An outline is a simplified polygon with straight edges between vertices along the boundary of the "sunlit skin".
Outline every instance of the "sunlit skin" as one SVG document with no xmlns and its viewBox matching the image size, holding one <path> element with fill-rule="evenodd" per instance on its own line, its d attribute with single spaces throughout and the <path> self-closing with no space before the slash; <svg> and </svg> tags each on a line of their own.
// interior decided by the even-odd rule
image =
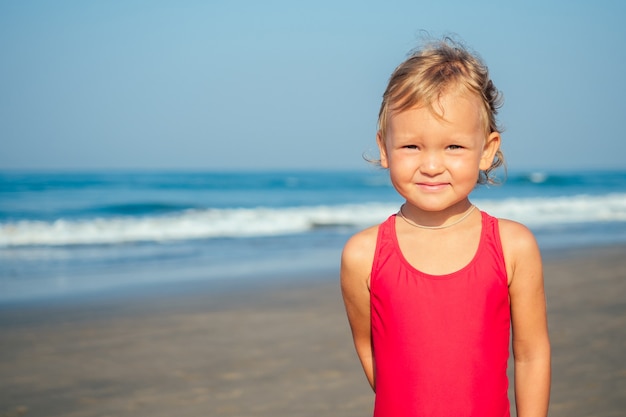
<svg viewBox="0 0 626 417">
<path fill-rule="evenodd" d="M 384 141 L 379 133 L 378 140 L 381 156 L 381 165 L 389 170 L 391 181 L 398 193 L 406 199 L 403 213 L 417 223 L 430 226 L 444 225 L 453 221 L 470 207 L 468 196 L 476 185 L 480 170 L 489 169 L 500 142 L 500 135 L 496 131 L 487 135 L 484 122 L 480 112 L 480 99 L 474 95 L 456 91 L 443 95 L 433 108 L 419 106 L 400 112 L 391 114 Z"/>
</svg>

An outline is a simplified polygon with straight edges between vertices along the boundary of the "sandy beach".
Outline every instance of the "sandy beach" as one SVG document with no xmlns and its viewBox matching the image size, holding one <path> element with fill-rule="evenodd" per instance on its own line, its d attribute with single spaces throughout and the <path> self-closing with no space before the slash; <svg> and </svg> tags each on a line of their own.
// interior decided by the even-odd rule
<svg viewBox="0 0 626 417">
<path fill-rule="evenodd" d="M 301 277 L 296 280 L 243 281 L 234 286 L 216 282 L 173 287 L 131 295 L 93 297 L 55 302 L 0 306 L 0 416 L 60 416 L 73 417 L 104 416 L 290 416 L 371 416 L 373 396 L 354 353 L 335 273 L 315 277 Z M 550 416 L 624 416 L 626 401 L 626 246 L 551 254 L 544 263 L 553 355 L 553 384 Z"/>
</svg>

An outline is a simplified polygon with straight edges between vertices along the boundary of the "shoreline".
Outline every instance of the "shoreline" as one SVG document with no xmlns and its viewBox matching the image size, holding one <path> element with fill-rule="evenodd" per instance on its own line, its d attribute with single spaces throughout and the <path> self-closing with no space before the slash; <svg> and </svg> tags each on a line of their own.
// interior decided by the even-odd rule
<svg viewBox="0 0 626 417">
<path fill-rule="evenodd" d="M 20 309 L 27 310 L 33 308 L 38 309 L 68 305 L 78 306 L 96 303 L 104 303 L 147 302 L 143 299 L 156 300 L 160 298 L 183 297 L 200 294 L 216 293 L 235 296 L 250 287 L 261 291 L 268 286 L 279 289 L 281 285 L 296 286 L 326 280 L 338 280 L 341 249 L 337 249 L 334 262 L 301 270 L 296 267 L 282 267 L 272 272 L 265 271 L 221 277 L 210 276 L 203 279 L 202 268 L 195 266 L 175 272 L 181 277 L 178 282 L 168 276 L 175 274 L 172 269 L 148 272 L 169 277 L 163 279 L 158 278 L 144 282 L 130 283 L 128 277 L 124 284 L 107 286 L 96 288 L 79 289 L 66 292 L 54 292 L 31 296 L 6 298 L 0 298 L 0 314 L 7 310 Z M 604 253 L 619 253 L 626 254 L 626 243 L 614 244 L 550 248 L 541 250 L 544 263 L 572 259 L 582 256 L 593 256 Z M 146 274 L 142 269 L 135 270 L 110 271 L 106 274 L 128 276 Z M 97 280 L 103 280 L 106 275 L 101 273 Z"/>
<path fill-rule="evenodd" d="M 373 396 L 356 358 L 342 302 L 336 271 L 300 273 L 294 280 L 287 277 L 169 285 L 138 293 L 114 294 L 44 302 L 4 304 L 0 309 L 0 416 L 175 416 L 316 416 L 320 415 L 371 416 Z M 626 407 L 626 364 L 623 358 L 626 345 L 626 245 L 551 252 L 544 255 L 544 268 L 553 354 L 553 383 L 550 413 L 551 417 L 620 416 Z"/>
</svg>

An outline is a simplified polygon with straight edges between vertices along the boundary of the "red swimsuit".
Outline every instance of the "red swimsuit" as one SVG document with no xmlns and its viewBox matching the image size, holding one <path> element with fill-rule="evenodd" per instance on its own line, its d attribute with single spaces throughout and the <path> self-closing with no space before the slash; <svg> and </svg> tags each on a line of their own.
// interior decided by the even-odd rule
<svg viewBox="0 0 626 417">
<path fill-rule="evenodd" d="M 410 265 L 400 251 L 395 231 L 395 214 L 380 225 L 370 284 L 372 341 L 375 367 L 376 394 L 374 417 L 432 417 L 451 416 L 503 417 L 511 415 L 507 393 L 508 381 L 506 373 L 509 349 L 510 313 L 506 270 L 500 240 L 497 219 L 482 212 L 482 231 L 478 249 L 472 261 L 459 271 L 450 274 L 434 276 L 420 272 Z"/>
</svg>

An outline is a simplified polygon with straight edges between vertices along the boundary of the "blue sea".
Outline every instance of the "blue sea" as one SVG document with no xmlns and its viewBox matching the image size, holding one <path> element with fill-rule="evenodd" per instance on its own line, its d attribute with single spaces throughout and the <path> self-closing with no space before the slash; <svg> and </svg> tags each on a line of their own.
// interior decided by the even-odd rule
<svg viewBox="0 0 626 417">
<path fill-rule="evenodd" d="M 341 249 L 347 238 L 359 229 L 378 223 L 397 210 L 402 202 L 389 183 L 387 171 L 372 169 L 352 172 L 75 172 L 54 173 L 34 172 L 0 172 L 0 302 L 32 300 L 152 287 L 159 285 L 246 277 L 260 280 L 279 277 L 295 279 L 314 272 L 337 274 Z M 519 221 L 532 228 L 543 251 L 626 243 L 626 171 L 561 173 L 537 172 L 510 173 L 502 186 L 478 186 L 471 198 L 477 206 L 493 215 Z"/>
</svg>

